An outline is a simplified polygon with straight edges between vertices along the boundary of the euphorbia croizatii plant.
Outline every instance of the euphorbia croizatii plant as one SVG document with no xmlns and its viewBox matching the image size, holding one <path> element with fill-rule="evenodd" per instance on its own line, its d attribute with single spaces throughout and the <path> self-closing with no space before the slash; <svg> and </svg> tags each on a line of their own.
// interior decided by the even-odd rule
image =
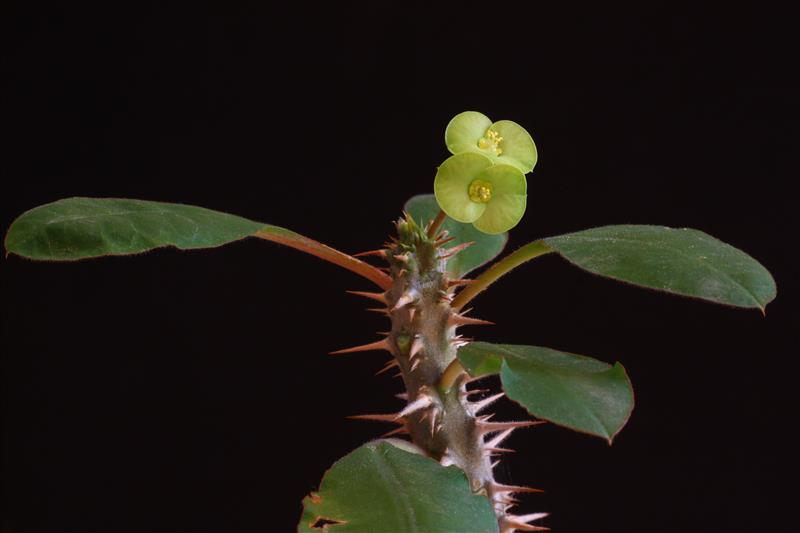
<svg viewBox="0 0 800 533">
<path fill-rule="evenodd" d="M 398 373 L 406 387 L 396 413 L 366 414 L 353 417 L 396 425 L 383 438 L 366 444 L 336 462 L 324 476 L 317 491 L 304 498 L 299 532 L 482 532 L 544 531 L 544 512 L 519 513 L 517 495 L 538 490 L 497 480 L 493 468 L 507 450 L 502 443 L 513 431 L 547 422 L 611 441 L 627 421 L 633 408 L 633 391 L 623 366 L 544 347 L 473 342 L 460 335 L 461 328 L 489 324 L 466 312 L 474 297 L 519 265 L 546 254 L 557 254 L 586 271 L 641 286 L 732 306 L 764 310 L 777 291 L 769 272 L 749 255 L 698 230 L 644 225 L 605 226 L 534 241 L 503 257 L 475 277 L 466 276 L 502 253 L 509 230 L 520 222 L 526 207 L 527 177 L 537 162 L 536 146 L 526 129 L 509 120 L 492 121 L 481 113 L 469 111 L 455 116 L 446 128 L 445 143 L 452 155 L 437 168 L 432 194 L 412 197 L 395 225 L 397 231 L 382 248 L 351 256 L 287 229 L 197 207 L 128 199 L 70 198 L 34 208 L 13 221 L 5 239 L 6 251 L 32 260 L 67 261 L 110 255 L 134 254 L 165 246 L 187 249 L 215 247 L 251 236 L 275 242 L 312 254 L 362 276 L 374 285 L 374 290 L 353 293 L 371 300 L 392 324 L 384 336 L 333 354 L 379 350 L 390 355 L 384 369 Z M 491 405 L 504 395 L 525 408 L 534 419 L 503 421 L 492 418 Z M 471 383 L 498 373 L 502 391 L 477 390 Z"/>
</svg>

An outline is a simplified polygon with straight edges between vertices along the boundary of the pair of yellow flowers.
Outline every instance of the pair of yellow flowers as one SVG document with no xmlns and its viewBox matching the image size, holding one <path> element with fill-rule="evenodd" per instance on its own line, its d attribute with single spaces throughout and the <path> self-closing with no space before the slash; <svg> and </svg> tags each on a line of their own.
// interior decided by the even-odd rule
<svg viewBox="0 0 800 533">
<path fill-rule="evenodd" d="M 527 188 L 526 173 L 531 172 L 537 161 L 537 149 L 529 133 L 515 122 L 504 120 L 493 122 L 480 112 L 466 111 L 455 116 L 446 127 L 445 142 L 452 155 L 438 169 L 434 184 L 434 191 L 439 207 L 451 218 L 462 223 L 471 223 L 479 230 L 488 234 L 499 234 L 511 229 L 521 220 L 526 208 Z"/>
</svg>

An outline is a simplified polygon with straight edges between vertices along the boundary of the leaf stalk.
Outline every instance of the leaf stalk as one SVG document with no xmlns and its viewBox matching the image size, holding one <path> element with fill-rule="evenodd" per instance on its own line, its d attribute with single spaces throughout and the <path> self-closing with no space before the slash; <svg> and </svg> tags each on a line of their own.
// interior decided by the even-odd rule
<svg viewBox="0 0 800 533">
<path fill-rule="evenodd" d="M 497 262 L 468 285 L 456 296 L 452 303 L 452 307 L 457 310 L 461 309 L 480 293 L 487 288 L 501 277 L 521 264 L 537 257 L 555 251 L 541 240 L 537 240 L 522 247 Z"/>
</svg>

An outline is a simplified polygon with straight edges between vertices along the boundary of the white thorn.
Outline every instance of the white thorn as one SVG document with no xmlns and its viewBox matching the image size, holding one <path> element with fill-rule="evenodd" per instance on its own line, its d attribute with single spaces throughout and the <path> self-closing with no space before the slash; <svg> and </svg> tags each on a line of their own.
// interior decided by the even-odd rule
<svg viewBox="0 0 800 533">
<path fill-rule="evenodd" d="M 518 521 L 526 523 L 537 520 L 547 517 L 550 514 L 545 512 L 538 513 L 532 513 L 524 515 L 518 516 L 513 517 Z"/>
<path fill-rule="evenodd" d="M 485 399 L 470 403 L 469 405 L 475 415 L 505 395 L 506 393 L 502 392 L 486 398 Z"/>
<path fill-rule="evenodd" d="M 410 289 L 402 295 L 396 302 L 392 309 L 392 311 L 398 310 L 418 300 L 420 294 L 414 289 Z"/>
<path fill-rule="evenodd" d="M 429 417 L 430 425 L 430 434 L 432 438 L 437 431 L 437 427 L 441 427 L 441 423 L 437 425 L 437 421 L 438 409 L 432 409 Z"/>
<path fill-rule="evenodd" d="M 510 485 L 506 485 L 498 483 L 492 483 L 491 488 L 494 493 L 537 493 L 544 492 L 540 489 L 533 488 L 529 487 Z"/>
<path fill-rule="evenodd" d="M 426 394 L 421 394 L 417 399 L 410 403 L 402 410 L 397 414 L 397 418 L 405 417 L 416 412 L 427 408 L 433 404 L 432 400 L 430 396 Z"/>
<path fill-rule="evenodd" d="M 450 466 L 455 464 L 455 463 L 452 457 L 449 453 L 449 450 L 446 449 L 439 463 L 443 466 Z"/>
<path fill-rule="evenodd" d="M 424 342 L 421 337 L 417 336 L 413 340 L 409 350 L 409 359 L 413 360 L 413 359 L 424 347 Z"/>
<path fill-rule="evenodd" d="M 490 449 L 493 448 L 497 448 L 499 444 L 509 436 L 513 432 L 514 428 L 505 430 L 485 443 L 485 447 Z"/>
<path fill-rule="evenodd" d="M 488 422 L 481 417 L 481 419 L 477 425 L 478 427 L 479 433 L 484 435 L 500 431 L 510 430 L 544 424 L 544 421 L 521 421 L 517 422 L 513 421 L 501 422 Z"/>
</svg>

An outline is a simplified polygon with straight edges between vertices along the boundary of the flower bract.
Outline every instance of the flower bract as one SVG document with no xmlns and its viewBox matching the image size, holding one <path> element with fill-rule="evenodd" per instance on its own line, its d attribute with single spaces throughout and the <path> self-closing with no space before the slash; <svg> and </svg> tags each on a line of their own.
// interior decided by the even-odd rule
<svg viewBox="0 0 800 533">
<path fill-rule="evenodd" d="M 434 183 L 434 192 L 439 206 L 451 218 L 462 223 L 471 223 L 482 232 L 490 234 L 502 233 L 514 227 L 521 219 L 525 211 L 527 194 L 527 184 L 524 173 L 515 166 L 507 164 L 496 164 L 487 156 L 477 152 L 468 151 L 451 156 L 438 168 Z"/>
<path fill-rule="evenodd" d="M 479 153 L 490 158 L 494 163 L 514 166 L 524 173 L 531 172 L 537 161 L 537 150 L 535 144 L 530 135 L 523 127 L 513 121 L 505 120 L 494 122 L 481 113 L 473 111 L 466 111 L 455 116 L 447 126 L 445 134 L 445 142 L 451 153 L 456 154 L 467 152 Z"/>
</svg>

